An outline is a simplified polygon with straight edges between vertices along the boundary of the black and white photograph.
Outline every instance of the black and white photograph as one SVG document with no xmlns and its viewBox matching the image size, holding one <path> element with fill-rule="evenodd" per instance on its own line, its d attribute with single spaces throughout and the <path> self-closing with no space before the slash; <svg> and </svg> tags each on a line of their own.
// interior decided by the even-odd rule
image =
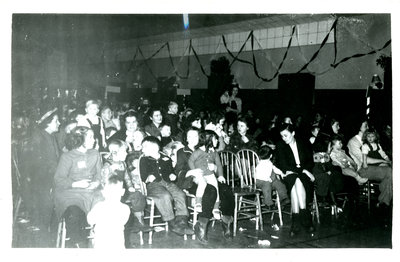
<svg viewBox="0 0 400 262">
<path fill-rule="evenodd" d="M 396 246 L 396 210 L 394 135 L 396 114 L 395 85 L 398 81 L 392 67 L 398 66 L 391 58 L 399 52 L 394 46 L 397 16 L 394 10 L 400 4 L 384 0 L 360 2 L 348 9 L 321 5 L 322 10 L 307 9 L 307 0 L 297 12 L 287 1 L 287 7 L 269 8 L 267 2 L 241 10 L 240 5 L 253 5 L 252 1 L 238 2 L 235 8 L 222 8 L 235 2 L 218 3 L 218 8 L 163 8 L 167 3 L 162 3 L 155 9 L 137 7 L 130 1 L 115 1 L 108 3 L 112 8 L 89 7 L 81 8 L 63 3 L 63 8 L 34 4 L 32 10 L 13 4 L 2 19 L 8 29 L 5 33 L 6 64 L 4 106 L 9 114 L 5 143 L 7 168 L 1 200 L 5 214 L 5 247 L 14 253 L 18 250 L 62 250 L 78 254 L 82 249 L 108 253 L 140 251 L 155 257 L 157 250 L 190 250 L 263 252 L 274 250 L 278 252 L 318 249 L 318 259 L 334 259 L 320 251 L 342 249 L 363 252 L 377 250 L 390 261 Z M 340 5 L 346 1 L 336 1 L 325 5 Z"/>
</svg>

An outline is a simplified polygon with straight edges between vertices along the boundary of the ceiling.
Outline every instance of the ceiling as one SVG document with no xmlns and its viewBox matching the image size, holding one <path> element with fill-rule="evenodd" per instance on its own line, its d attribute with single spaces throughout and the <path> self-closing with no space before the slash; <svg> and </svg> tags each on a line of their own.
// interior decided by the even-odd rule
<svg viewBox="0 0 400 262">
<path fill-rule="evenodd" d="M 182 14 L 13 14 L 13 44 L 33 44 L 64 50 L 68 48 L 85 47 L 99 44 L 132 41 L 167 41 L 181 36 L 184 31 Z M 247 30 L 315 21 L 332 16 L 328 14 L 215 14 L 189 14 L 190 25 L 188 30 L 191 37 L 200 37 L 206 35 L 218 35 L 224 33 Z"/>
<path fill-rule="evenodd" d="M 109 42 L 133 39 L 173 32 L 184 31 L 182 14 L 152 14 L 120 14 L 116 15 L 110 14 L 13 14 L 13 33 L 31 36 L 40 39 L 46 38 L 59 39 L 59 41 L 72 40 L 76 38 L 83 38 L 82 40 L 94 38 L 99 41 L 105 41 Z M 229 15 L 223 14 L 219 15 L 199 14 L 190 14 L 190 29 L 194 29 L 254 19 L 261 17 L 265 17 L 266 15 L 247 14 L 237 15 Z"/>
</svg>

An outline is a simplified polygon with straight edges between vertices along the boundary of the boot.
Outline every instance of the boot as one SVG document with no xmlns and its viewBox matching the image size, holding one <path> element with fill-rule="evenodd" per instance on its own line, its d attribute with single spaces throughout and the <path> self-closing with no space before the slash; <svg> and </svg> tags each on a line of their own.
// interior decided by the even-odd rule
<svg viewBox="0 0 400 262">
<path fill-rule="evenodd" d="M 231 227 L 233 221 L 233 217 L 231 216 L 222 216 L 222 220 L 223 234 L 224 238 L 228 239 L 232 238 L 232 234 Z"/>
<path fill-rule="evenodd" d="M 290 236 L 292 237 L 299 233 L 300 229 L 299 222 L 299 216 L 301 216 L 297 213 L 292 213 L 292 224 L 290 230 Z"/>
<path fill-rule="evenodd" d="M 144 232 L 148 232 L 152 231 L 152 228 L 148 226 L 144 223 L 144 219 L 142 213 L 140 212 L 136 212 L 134 213 L 133 214 L 133 218 L 132 225 L 130 229 L 132 233 L 137 233 L 141 231 Z"/>
<path fill-rule="evenodd" d="M 313 226 L 311 213 L 306 209 L 300 209 L 300 215 L 301 223 L 306 230 L 310 233 L 313 233 L 315 230 Z"/>
<path fill-rule="evenodd" d="M 172 224 L 171 222 L 172 227 L 172 231 L 179 235 L 185 235 L 185 234 L 189 235 L 193 235 L 194 233 L 194 231 L 190 228 L 189 227 L 187 221 L 187 216 L 176 216 L 175 220 Z"/>
<path fill-rule="evenodd" d="M 198 221 L 195 226 L 194 229 L 195 234 L 197 238 L 200 242 L 205 244 L 208 243 L 208 235 L 207 237 L 209 219 L 201 217 L 199 217 Z"/>
<path fill-rule="evenodd" d="M 169 221 L 168 220 L 168 225 L 171 231 L 181 236 L 182 236 L 186 233 L 184 233 L 184 229 L 176 223 L 176 219 L 174 219 Z"/>
</svg>

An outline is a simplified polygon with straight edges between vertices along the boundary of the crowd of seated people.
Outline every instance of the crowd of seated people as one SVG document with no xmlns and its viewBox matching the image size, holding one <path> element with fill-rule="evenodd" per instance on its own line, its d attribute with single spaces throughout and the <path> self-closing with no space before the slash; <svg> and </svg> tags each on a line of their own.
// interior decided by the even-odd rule
<svg viewBox="0 0 400 262">
<path fill-rule="evenodd" d="M 46 110 L 35 123 L 20 115 L 13 120 L 13 146 L 24 144 L 23 150 L 19 150 L 22 177 L 23 199 L 35 229 L 43 233 L 43 238 L 50 234 L 53 209 L 58 222 L 64 216 L 71 246 L 85 246 L 84 227 L 98 223 L 99 247 L 104 245 L 103 235 L 114 230 L 110 237 L 115 237 L 115 243 L 121 243 L 121 236 L 127 236 L 124 244 L 127 248 L 133 246 L 133 233 L 151 230 L 142 218 L 146 202 L 142 187 L 146 186 L 148 196 L 153 198 L 163 220 L 168 223 L 171 231 L 179 235 L 192 234 L 202 243 L 208 243 L 208 225 L 212 218 L 221 219 L 223 228 L 222 238 L 231 239 L 234 208 L 233 194 L 224 177 L 218 152 L 225 150 L 235 153 L 242 149 L 251 149 L 261 156 L 256 171 L 257 187 L 262 190 L 267 208 L 272 208 L 271 189 L 277 190 L 283 206 L 291 206 L 292 217 L 290 235 L 296 235 L 302 228 L 311 233 L 315 230 L 309 210 L 315 189 L 319 202 L 334 204 L 336 193 L 349 192 L 353 203 L 357 204 L 359 187 L 369 180 L 379 182 L 379 205 L 391 206 L 393 191 L 391 161 L 391 126 L 385 126 L 380 145 L 378 132 L 368 126 L 368 122 L 362 121 L 351 139 L 347 140 L 340 131 L 340 123 L 336 118 L 325 119 L 319 113 L 311 123 L 304 123 L 302 116 L 297 116 L 294 125 L 291 117 L 275 115 L 264 125 L 251 109 L 243 113 L 242 102 L 237 96 L 237 87 L 231 95 L 220 101 L 226 103 L 222 109 L 211 112 L 205 110 L 183 109 L 174 101 L 169 101 L 164 108 L 151 107 L 151 101 L 144 99 L 137 105 L 120 106 L 104 105 L 99 100 L 89 100 L 81 107 L 70 110 L 60 118 L 61 111 L 56 108 Z M 188 225 L 189 215 L 185 191 L 195 195 L 198 222 L 193 228 Z M 108 214 L 106 221 L 103 215 Z"/>
</svg>

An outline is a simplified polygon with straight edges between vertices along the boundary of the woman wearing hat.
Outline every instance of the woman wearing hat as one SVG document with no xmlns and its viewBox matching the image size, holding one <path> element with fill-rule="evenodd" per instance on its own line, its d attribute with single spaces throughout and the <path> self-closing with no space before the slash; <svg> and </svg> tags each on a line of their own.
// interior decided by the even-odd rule
<svg viewBox="0 0 400 262">
<path fill-rule="evenodd" d="M 30 187 L 30 193 L 27 205 L 30 212 L 32 225 L 31 229 L 39 232 L 40 239 L 38 245 L 43 246 L 48 240 L 50 229 L 53 207 L 52 197 L 51 195 L 53 184 L 53 179 L 57 166 L 60 153 L 59 148 L 54 135 L 58 130 L 60 125 L 56 108 L 45 113 L 37 122 L 37 127 L 33 132 L 29 149 L 30 153 L 27 159 L 23 161 L 29 169 Z"/>
</svg>

